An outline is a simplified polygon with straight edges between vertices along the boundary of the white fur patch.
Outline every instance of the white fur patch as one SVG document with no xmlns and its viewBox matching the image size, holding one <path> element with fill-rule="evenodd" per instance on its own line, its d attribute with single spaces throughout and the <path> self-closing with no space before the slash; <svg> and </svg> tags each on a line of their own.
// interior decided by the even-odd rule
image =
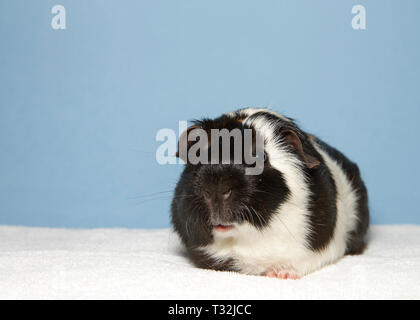
<svg viewBox="0 0 420 320">
<path fill-rule="evenodd" d="M 261 112 L 262 112 L 273 115 L 283 120 L 284 121 L 290 121 L 290 119 L 289 119 L 283 115 L 280 114 L 272 110 L 264 108 L 246 108 L 244 109 L 239 110 L 239 111 L 246 115 L 248 117 L 249 117 L 256 113 Z M 235 112 L 230 112 L 225 115 L 232 116 L 236 115 L 237 111 Z"/>
</svg>

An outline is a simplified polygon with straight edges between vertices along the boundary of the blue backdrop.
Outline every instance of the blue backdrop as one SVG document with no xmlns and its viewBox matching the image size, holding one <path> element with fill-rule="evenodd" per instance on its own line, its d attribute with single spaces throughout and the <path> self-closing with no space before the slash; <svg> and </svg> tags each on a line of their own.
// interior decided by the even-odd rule
<svg viewBox="0 0 420 320">
<path fill-rule="evenodd" d="M 343 151 L 359 164 L 370 193 L 370 203 L 373 223 L 420 223 L 418 204 L 420 152 L 418 148 L 420 105 L 420 1 L 399 0 L 387 1 L 313 0 L 263 1 L 170 0 L 138 1 L 30 1 L 0 1 L 0 224 L 69 227 L 169 227 L 170 193 L 182 169 L 181 165 L 160 166 L 155 159 L 157 131 L 162 128 L 178 129 L 178 121 L 217 115 L 243 106 L 270 107 L 298 120 L 300 125 Z M 356 3 L 366 7 L 366 30 L 353 30 L 351 9 Z M 51 8 L 58 3 L 66 8 L 66 30 L 53 30 Z"/>
</svg>

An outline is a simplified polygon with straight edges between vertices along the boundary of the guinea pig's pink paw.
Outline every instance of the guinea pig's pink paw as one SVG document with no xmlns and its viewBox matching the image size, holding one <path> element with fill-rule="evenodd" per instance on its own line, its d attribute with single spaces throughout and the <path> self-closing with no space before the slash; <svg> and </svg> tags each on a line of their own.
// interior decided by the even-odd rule
<svg viewBox="0 0 420 320">
<path fill-rule="evenodd" d="M 271 270 L 266 273 L 265 272 L 265 276 L 273 278 L 285 279 L 289 279 L 296 280 L 300 278 L 300 277 L 295 271 L 289 270 Z"/>
</svg>

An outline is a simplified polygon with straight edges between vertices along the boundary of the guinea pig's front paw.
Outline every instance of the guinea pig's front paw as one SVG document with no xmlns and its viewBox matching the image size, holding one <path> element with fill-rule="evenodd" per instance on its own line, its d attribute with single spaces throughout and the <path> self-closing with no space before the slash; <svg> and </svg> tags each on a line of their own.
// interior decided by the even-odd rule
<svg viewBox="0 0 420 320">
<path fill-rule="evenodd" d="M 288 269 L 281 270 L 273 269 L 268 271 L 263 275 L 273 278 L 286 279 L 290 279 L 295 280 L 300 279 L 300 276 L 293 270 L 286 270 Z"/>
</svg>

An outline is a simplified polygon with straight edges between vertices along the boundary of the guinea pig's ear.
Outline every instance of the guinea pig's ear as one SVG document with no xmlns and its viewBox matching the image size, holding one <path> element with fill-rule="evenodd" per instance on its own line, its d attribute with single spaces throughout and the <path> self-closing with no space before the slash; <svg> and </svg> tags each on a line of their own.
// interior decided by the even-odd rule
<svg viewBox="0 0 420 320">
<path fill-rule="evenodd" d="M 307 153 L 303 150 L 302 142 L 301 141 L 297 135 L 293 130 L 286 129 L 286 130 L 281 131 L 281 134 L 285 141 L 291 146 L 295 149 L 298 154 L 303 160 L 306 166 L 311 169 L 319 166 L 320 165 L 320 161 L 318 159 L 311 155 Z"/>
<path fill-rule="evenodd" d="M 191 131 L 198 128 L 201 128 L 200 125 L 193 125 L 189 127 L 184 131 L 183 131 L 179 139 L 178 144 L 178 149 L 175 155 L 186 163 L 187 163 L 187 155 L 189 147 L 193 144 L 193 141 L 188 141 L 188 136 L 190 132 Z"/>
</svg>

